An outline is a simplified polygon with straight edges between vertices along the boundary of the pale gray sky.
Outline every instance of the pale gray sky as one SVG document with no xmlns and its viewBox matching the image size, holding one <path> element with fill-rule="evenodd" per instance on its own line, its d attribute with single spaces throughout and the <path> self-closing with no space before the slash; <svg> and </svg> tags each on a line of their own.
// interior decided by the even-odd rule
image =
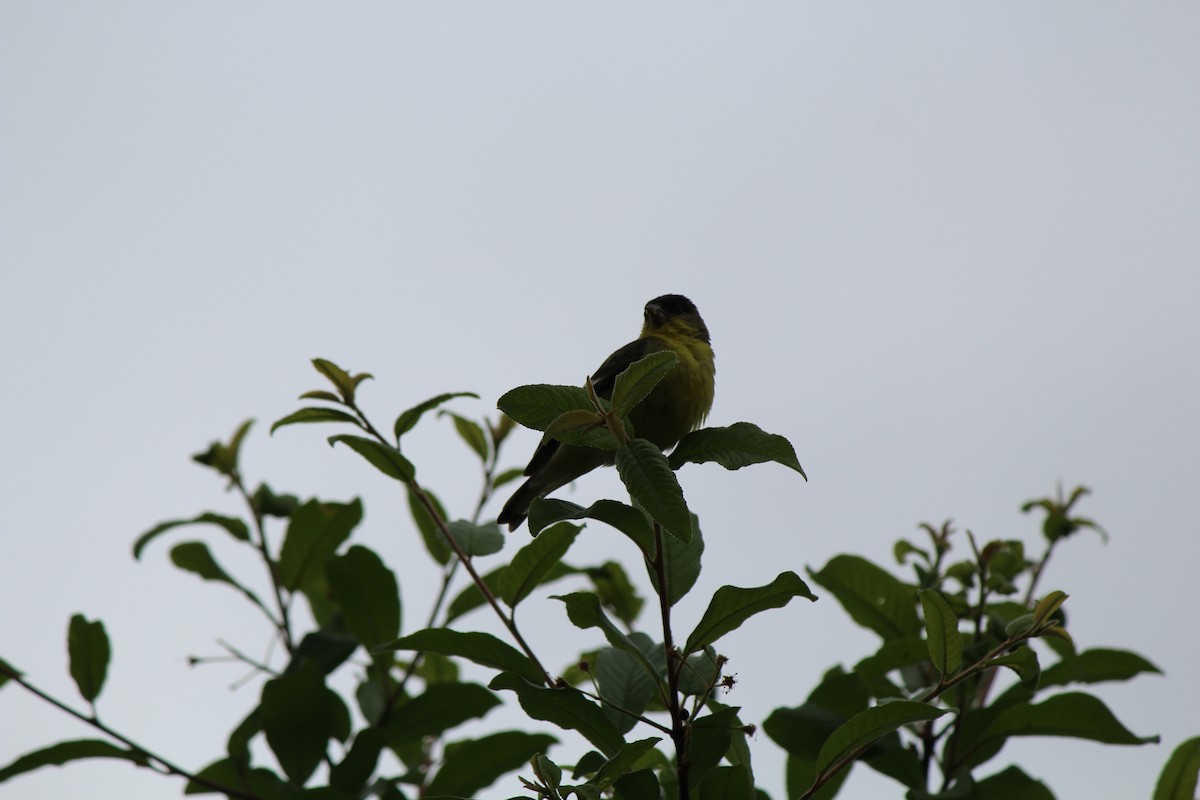
<svg viewBox="0 0 1200 800">
<path fill-rule="evenodd" d="M 893 540 L 949 516 L 984 537 L 1038 538 L 1038 522 L 1017 512 L 1021 501 L 1082 482 L 1096 490 L 1081 510 L 1107 526 L 1112 542 L 1085 535 L 1065 546 L 1044 587 L 1064 589 L 1078 644 L 1136 649 L 1167 672 L 1098 691 L 1134 733 L 1163 735 L 1162 747 L 1120 748 L 1055 739 L 1011 745 L 994 764 L 1019 763 L 1066 799 L 1147 796 L 1171 748 L 1200 730 L 1194 578 L 1199 544 L 1200 360 L 1200 3 L 505 4 L 6 2 L 0 6 L 0 344 L 3 354 L 5 556 L 0 562 L 0 652 L 44 688 L 73 702 L 64 648 L 67 619 L 78 610 L 107 622 L 115 654 L 100 714 L 129 735 L 194 768 L 216 758 L 259 687 L 230 692 L 238 667 L 186 668 L 186 655 L 215 653 L 218 636 L 259 653 L 268 633 L 234 593 L 174 571 L 160 542 L 136 565 L 130 543 L 156 521 L 238 506 L 189 456 L 251 415 L 261 420 L 244 449 L 246 472 L 281 489 L 367 503 L 362 535 L 400 573 L 407 631 L 420 626 L 433 576 L 418 557 L 395 488 L 310 428 L 265 433 L 319 378 L 306 361 L 317 354 L 377 376 L 361 393 L 379 421 L 438 391 L 475 390 L 485 399 L 456 405 L 463 414 L 491 413 L 496 396 L 522 382 L 575 383 L 638 330 L 644 300 L 667 291 L 690 295 L 711 327 L 719 370 L 713 425 L 747 419 L 793 440 L 811 483 L 774 464 L 734 473 L 690 465 L 680 476 L 707 534 L 707 570 L 678 614 L 685 628 L 719 584 L 756 585 L 845 551 L 886 562 Z M 723 643 L 741 683 L 729 699 L 759 723 L 776 705 L 797 705 L 832 663 L 851 664 L 874 647 L 828 597 L 758 618 Z M 183 785 L 122 764 L 96 762 L 36 773 L 0 787 L 6 799 L 104 792 L 132 799 L 178 796 Z M 445 421 L 429 420 L 409 448 L 427 482 L 464 515 L 477 493 L 475 466 Z M 92 732 L 11 686 L 0 692 L 0 763 L 40 745 Z M 573 630 L 552 600 L 534 600 L 548 662 L 562 664 L 595 638 Z M 624 538 L 594 525 L 570 557 L 581 563 L 634 555 Z M 762 733 L 754 744 L 759 784 L 782 798 L 782 752 Z M 898 786 L 859 769 L 843 791 L 846 798 L 901 797 Z M 582 501 L 620 491 L 612 472 L 586 477 L 569 497 Z M 528 434 L 510 444 L 507 464 L 522 464 L 535 440 Z M 232 571 L 256 581 L 253 565 L 225 557 Z"/>
</svg>

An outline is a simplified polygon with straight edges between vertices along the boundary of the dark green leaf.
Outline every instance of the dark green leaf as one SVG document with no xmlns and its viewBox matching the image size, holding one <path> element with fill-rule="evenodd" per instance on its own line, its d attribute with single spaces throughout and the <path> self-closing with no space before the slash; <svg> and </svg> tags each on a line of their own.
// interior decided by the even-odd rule
<svg viewBox="0 0 1200 800">
<path fill-rule="evenodd" d="M 1191 800 L 1195 799 L 1200 765 L 1200 737 L 1194 737 L 1182 743 L 1175 749 L 1161 773 L 1158 779 L 1152 800 Z"/>
<path fill-rule="evenodd" d="M 501 396 L 497 403 L 499 409 L 522 425 L 542 432 L 557 418 L 565 412 L 578 409 L 595 410 L 584 388 L 543 384 L 517 387 Z"/>
<path fill-rule="evenodd" d="M 792 798 L 797 798 L 810 788 L 817 776 L 815 765 L 815 760 L 789 755 L 786 764 L 786 781 L 787 797 Z M 853 768 L 853 764 L 841 771 L 812 796 L 812 800 L 831 800 L 837 796 L 842 786 Z"/>
<path fill-rule="evenodd" d="M 276 495 L 266 483 L 260 483 L 251 498 L 253 507 L 259 514 L 265 517 L 290 518 L 299 505 L 298 497 L 288 494 Z M 245 529 L 244 522 L 241 528 Z"/>
<path fill-rule="evenodd" d="M 486 462 L 489 454 L 489 448 L 487 438 L 481 426 L 472 420 L 452 412 L 444 411 L 440 412 L 451 417 L 456 430 L 460 437 L 482 461 Z"/>
<path fill-rule="evenodd" d="M 592 582 L 603 606 L 617 616 L 627 627 L 631 627 L 641 611 L 644 601 L 637 592 L 621 564 L 615 561 L 608 561 L 598 567 L 588 568 L 584 571 Z"/>
<path fill-rule="evenodd" d="M 986 730 L 984 738 L 1016 736 L 1065 736 L 1113 744 L 1136 745 L 1160 741 L 1158 736 L 1140 737 L 1133 734 L 1118 721 L 1104 703 L 1094 696 L 1082 693 L 1063 693 L 1038 704 L 1023 704 L 1010 707 L 998 716 Z"/>
<path fill-rule="evenodd" d="M 1162 673 L 1157 667 L 1138 654 L 1124 650 L 1100 648 L 1084 651 L 1076 655 L 1066 657 L 1043 672 L 1041 686 L 1046 687 L 1071 683 L 1096 683 L 1108 681 L 1124 681 L 1143 673 Z"/>
<path fill-rule="evenodd" d="M 68 646 L 70 665 L 70 673 L 84 699 L 93 703 L 103 688 L 111 655 L 110 645 L 103 623 L 99 620 L 89 622 L 80 614 L 74 614 L 70 620 L 68 635 Z"/>
<path fill-rule="evenodd" d="M 315 664 L 308 662 L 292 674 L 272 679 L 264 685 L 259 713 L 268 744 L 292 784 L 302 785 L 325 757 L 328 739 L 344 740 L 349 735 L 350 723 L 349 713 L 339 696 L 325 686 L 322 674 Z"/>
<path fill-rule="evenodd" d="M 518 467 L 506 470 L 495 476 L 492 481 L 492 488 L 497 489 L 511 482 L 519 479 L 524 476 L 524 470 Z"/>
<path fill-rule="evenodd" d="M 483 556 L 491 555 L 503 549 L 505 541 L 505 536 L 498 525 L 494 522 L 475 524 L 465 520 L 456 520 L 447 523 L 447 527 L 452 536 L 468 557 Z"/>
<path fill-rule="evenodd" d="M 299 667 L 304 660 L 309 660 L 317 664 L 323 674 L 328 675 L 352 656 L 359 645 L 359 640 L 336 630 L 314 630 L 306 634 L 297 647 L 286 672 L 290 672 Z"/>
<path fill-rule="evenodd" d="M 135 559 L 139 559 L 142 552 L 149 542 L 163 533 L 177 527 L 195 524 L 214 524 L 220 526 L 236 539 L 243 541 L 249 541 L 249 530 L 244 520 L 208 512 L 191 519 L 175 520 L 161 523 L 139 537 L 133 548 L 133 555 Z"/>
<path fill-rule="evenodd" d="M 59 742 L 53 745 L 25 754 L 0 770 L 0 783 L 22 774 L 47 766 L 60 766 L 73 761 L 91 758 L 106 758 L 126 760 L 144 766 L 147 762 L 145 755 L 136 751 L 119 747 L 103 740 L 83 739 Z"/>
<path fill-rule="evenodd" d="M 688 656 L 680 670 L 679 681 L 680 692 L 686 696 L 703 696 L 714 688 L 720 679 L 721 675 L 716 652 L 711 646 L 707 646 L 701 651 Z"/>
<path fill-rule="evenodd" d="M 529 523 L 531 533 L 536 536 L 539 532 L 554 522 L 588 518 L 603 522 L 624 533 L 648 555 L 653 555 L 653 531 L 644 513 L 626 504 L 611 500 L 601 500 L 586 508 L 567 501 L 551 498 L 534 500 L 530 510 Z"/>
<path fill-rule="evenodd" d="M 839 555 L 832 558 L 820 572 L 808 572 L 818 584 L 829 590 L 857 623 L 877 633 L 885 639 L 917 636 L 923 627 L 915 611 L 916 588 L 904 584 L 886 571 L 861 557 L 846 555 Z"/>
<path fill-rule="evenodd" d="M 958 628 L 958 620 L 954 612 L 944 598 L 933 589 L 920 592 L 919 596 L 924 615 L 929 656 L 937 670 L 945 677 L 953 675 L 961 667 L 963 651 L 963 640 Z"/>
<path fill-rule="evenodd" d="M 277 428 L 299 423 L 316 423 L 335 422 L 348 423 L 361 428 L 359 420 L 349 413 L 336 409 L 320 407 L 305 407 L 274 422 L 269 430 L 272 435 Z"/>
<path fill-rule="evenodd" d="M 619 731 L 626 734 L 638 722 L 633 715 L 640 715 L 645 711 L 649 702 L 657 693 L 656 681 L 632 654 L 613 648 L 605 648 L 599 652 L 595 660 L 594 675 L 599 688 L 599 695 L 605 701 L 604 710 L 610 720 Z"/>
<path fill-rule="evenodd" d="M 566 595 L 553 597 L 565 603 L 570 621 L 578 628 L 586 629 L 595 627 L 601 629 L 609 643 L 614 647 L 627 653 L 634 657 L 642 667 L 650 679 L 656 681 L 658 676 L 658 671 L 643 651 L 607 617 L 602 608 L 599 599 L 596 595 L 585 592 L 579 592 Z"/>
<path fill-rule="evenodd" d="M 452 549 L 429 511 L 421 501 L 416 492 L 410 486 L 407 493 L 409 509 L 421 535 L 427 551 L 437 563 L 443 565 L 447 564 L 453 555 Z M 436 496 L 427 489 L 421 489 L 425 496 L 436 511 L 439 518 L 444 521 L 448 518 L 444 508 Z"/>
<path fill-rule="evenodd" d="M 1009 653 L 1002 656 L 990 659 L 986 663 L 990 666 L 1005 666 L 1017 673 L 1023 685 L 1032 691 L 1037 689 L 1041 672 L 1036 652 L 1031 647 L 1020 647 Z"/>
<path fill-rule="evenodd" d="M 336 394 L 323 390 L 310 390 L 299 395 L 299 399 L 310 399 L 321 400 L 336 403 L 342 403 L 342 399 Z"/>
<path fill-rule="evenodd" d="M 686 595 L 695 584 L 701 571 L 701 559 L 705 546 L 697 515 L 692 514 L 692 539 L 685 543 L 670 535 L 663 539 L 666 561 L 666 577 L 668 602 L 673 606 Z M 657 593 L 661 593 L 658 584 L 658 577 L 655 569 L 647 559 L 646 564 L 651 583 Z M 653 558 L 653 543 L 647 554 Z"/>
<path fill-rule="evenodd" d="M 745 767 L 739 765 L 735 766 L 715 767 L 704 778 L 700 787 L 700 800 L 754 800 L 755 796 L 752 785 L 749 784 Z"/>
<path fill-rule="evenodd" d="M 332 556 L 360 522 L 363 514 L 362 502 L 356 498 L 348 503 L 321 502 L 315 499 L 309 500 L 297 508 L 289 521 L 279 558 L 280 579 L 284 587 L 291 590 L 320 583 L 327 558 Z"/>
<path fill-rule="evenodd" d="M 500 597 L 511 607 L 515 607 L 539 585 L 550 571 L 565 555 L 582 529 L 564 521 L 543 532 L 517 553 L 499 580 Z"/>
<path fill-rule="evenodd" d="M 499 699 L 485 687 L 472 683 L 440 683 L 427 686 L 423 692 L 398 708 L 385 727 L 388 746 L 393 747 L 428 736 L 440 735 L 450 729 L 470 720 L 481 718 L 500 703 Z"/>
<path fill-rule="evenodd" d="M 314 358 L 312 362 L 315 368 L 334 384 L 346 404 L 353 404 L 355 399 L 355 393 L 358 386 L 362 381 L 374 377 L 367 373 L 352 375 L 332 362 L 322 358 Z"/>
<path fill-rule="evenodd" d="M 660 800 L 663 795 L 659 782 L 653 771 L 646 769 L 642 769 L 630 773 L 617 780 L 614 785 L 615 800 Z"/>
<path fill-rule="evenodd" d="M 723 586 L 717 590 L 702 618 L 687 640 L 684 653 L 695 652 L 737 628 L 750 617 L 763 611 L 784 606 L 795 597 L 803 597 L 812 601 L 817 600 L 802 579 L 793 572 L 788 571 L 778 574 L 776 579 L 766 586 L 750 588 Z"/>
<path fill-rule="evenodd" d="M 329 780 L 331 788 L 358 796 L 362 791 L 375 771 L 384 743 L 384 735 L 377 728 L 367 728 L 358 732 L 349 751 L 343 759 L 331 768 Z"/>
<path fill-rule="evenodd" d="M 653 737 L 625 744 L 617 754 L 597 770 L 595 777 L 591 782 L 602 790 L 606 790 L 624 775 L 645 756 L 661 738 Z"/>
<path fill-rule="evenodd" d="M 405 483 L 411 482 L 415 475 L 415 467 L 398 450 L 368 438 L 346 434 L 329 437 L 328 442 L 332 446 L 340 442 L 345 444 L 364 458 L 386 476 Z"/>
<path fill-rule="evenodd" d="M 213 442 L 206 452 L 193 455 L 192 460 L 231 478 L 237 473 L 241 444 L 246 434 L 255 420 L 251 419 L 241 424 L 232 436 L 229 443 Z"/>
<path fill-rule="evenodd" d="M 646 397 L 671 369 L 679 363 L 679 356 L 673 351 L 668 350 L 653 353 L 633 363 L 616 377 L 611 397 L 611 405 L 623 415 L 627 414 Z"/>
<path fill-rule="evenodd" d="M 671 453 L 670 464 L 672 469 L 677 469 L 685 463 L 715 462 L 731 471 L 750 465 L 773 461 L 793 469 L 806 478 L 805 473 L 797 458 L 793 447 L 787 439 L 779 435 L 766 433 L 752 423 L 740 422 L 727 427 L 704 428 L 685 435 Z"/>
<path fill-rule="evenodd" d="M 969 800 L 1011 800 L 1016 797 L 1022 800 L 1054 800 L 1054 796 L 1043 783 L 1032 778 L 1016 766 L 1010 766 L 1000 772 L 979 781 L 972 787 L 968 796 Z"/>
<path fill-rule="evenodd" d="M 691 517 L 676 476 L 669 466 L 666 458 L 654 444 L 644 439 L 634 439 L 616 452 L 616 467 L 622 482 L 635 500 L 670 534 L 685 543 L 691 539 Z"/>
<path fill-rule="evenodd" d="M 526 765 L 532 756 L 544 752 L 558 740 L 546 734 L 533 734 L 515 731 L 505 731 L 478 739 L 452 743 L 446 747 L 442 766 L 427 787 L 428 795 L 471 797 L 494 782 L 503 775 Z"/>
<path fill-rule="evenodd" d="M 0 687 L 3 687 L 11 678 L 19 677 L 23 674 L 16 669 L 4 659 L 0 658 Z"/>
<path fill-rule="evenodd" d="M 690 778 L 698 784 L 708 771 L 714 768 L 729 750 L 732 737 L 745 735 L 741 730 L 734 730 L 738 727 L 737 714 L 739 708 L 725 707 L 693 721 L 689 737 Z"/>
<path fill-rule="evenodd" d="M 549 722 L 565 730 L 576 730 L 594 746 L 610 758 L 618 752 L 624 743 L 621 735 L 604 714 L 602 709 L 572 688 L 560 688 L 548 689 L 533 685 L 515 673 L 505 672 L 493 679 L 489 687 L 496 690 L 507 689 L 515 692 L 524 711 L 531 718 Z"/>
<path fill-rule="evenodd" d="M 399 633 L 401 613 L 398 585 L 394 574 L 372 550 L 355 544 L 343 555 L 333 557 L 326 565 L 327 579 L 350 630 L 368 650 L 383 642 L 393 640 Z"/>
<path fill-rule="evenodd" d="M 566 444 L 585 446 L 609 450 L 615 450 L 621 445 L 606 424 L 603 417 L 595 411 L 578 409 L 565 412 L 557 417 L 545 430 L 545 436 Z"/>
<path fill-rule="evenodd" d="M 254 593 L 237 582 L 218 564 L 206 545 L 200 542 L 185 542 L 177 545 L 170 550 L 170 559 L 179 568 L 197 575 L 206 580 L 224 583 L 236 589 L 258 606 L 261 602 Z"/>
<path fill-rule="evenodd" d="M 901 700 L 871 707 L 857 714 L 836 729 L 824 743 L 816 761 L 817 772 L 823 772 L 834 763 L 847 756 L 860 747 L 866 745 L 907 724 L 935 719 L 949 712 L 921 702 Z"/>
<path fill-rule="evenodd" d="M 423 415 L 429 411 L 452 399 L 459 397 L 479 398 L 477 394 L 469 392 L 454 392 L 441 394 L 423 402 L 401 413 L 396 420 L 394 426 L 394 434 L 397 440 L 414 427 Z"/>
<path fill-rule="evenodd" d="M 418 652 L 429 652 L 463 658 L 488 667 L 515 672 L 533 682 L 540 682 L 545 677 L 531 660 L 511 646 L 490 634 L 482 632 L 458 632 L 443 627 L 419 631 L 382 646 L 376 650 L 410 650 Z"/>
</svg>

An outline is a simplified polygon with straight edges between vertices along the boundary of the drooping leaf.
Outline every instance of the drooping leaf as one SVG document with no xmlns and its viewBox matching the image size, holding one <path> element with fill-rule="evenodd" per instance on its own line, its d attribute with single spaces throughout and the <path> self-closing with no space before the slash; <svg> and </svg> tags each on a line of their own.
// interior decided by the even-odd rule
<svg viewBox="0 0 1200 800">
<path fill-rule="evenodd" d="M 1110 681 L 1123 681 L 1144 673 L 1162 673 L 1157 667 L 1139 654 L 1119 649 L 1096 648 L 1066 657 L 1043 672 L 1041 685 L 1045 687 L 1073 683 L 1096 683 Z"/>
<path fill-rule="evenodd" d="M 460 632 L 444 628 L 422 630 L 383 645 L 376 649 L 389 651 L 402 650 L 437 653 L 467 659 L 476 663 L 501 670 L 513 671 L 533 682 L 540 682 L 544 677 L 533 661 L 510 645 L 485 632 Z"/>
<path fill-rule="evenodd" d="M 506 537 L 498 525 L 494 522 L 476 524 L 466 520 L 455 520 L 447 523 L 447 528 L 454 539 L 468 557 L 485 556 L 496 553 L 503 549 Z"/>
<path fill-rule="evenodd" d="M 534 536 L 553 523 L 565 520 L 592 519 L 603 522 L 625 534 L 647 554 L 653 555 L 653 533 L 644 513 L 626 504 L 611 500 L 600 500 L 586 508 L 570 502 L 553 498 L 536 499 L 531 506 L 529 518 L 529 529 Z"/>
<path fill-rule="evenodd" d="M 1016 766 L 1009 766 L 1000 772 L 978 781 L 970 791 L 969 800 L 1010 800 L 1015 797 L 1024 800 L 1054 800 L 1054 796 L 1044 783 L 1033 778 Z"/>
<path fill-rule="evenodd" d="M 545 436 L 566 444 L 592 447 L 607 450 L 615 450 L 621 445 L 600 414 L 593 410 L 577 409 L 565 412 L 557 417 L 545 428 Z"/>
<path fill-rule="evenodd" d="M 817 599 L 795 572 L 787 571 L 778 575 L 776 579 L 766 586 L 749 588 L 723 586 L 716 591 L 706 611 L 688 639 L 685 648 L 685 654 L 695 652 L 737 628 L 750 617 L 763 611 L 784 606 L 795 597 L 803 597 L 812 601 Z"/>
<path fill-rule="evenodd" d="M 509 566 L 502 575 L 499 582 L 500 596 L 510 607 L 514 607 L 529 595 L 543 580 L 553 567 L 561 561 L 582 529 L 578 526 L 564 522 L 544 531 L 516 553 Z"/>
<path fill-rule="evenodd" d="M 648 657 L 631 638 L 619 629 L 605 614 L 596 595 L 586 592 L 578 592 L 553 598 L 564 602 L 570 621 L 577 627 L 583 629 L 598 628 L 602 631 L 610 645 L 629 654 L 636 659 L 651 680 L 657 681 L 658 671 Z"/>
<path fill-rule="evenodd" d="M 643 439 L 634 439 L 616 452 L 616 467 L 623 484 L 640 506 L 670 534 L 685 543 L 691 539 L 691 516 L 676 476 L 669 466 L 666 458 L 653 443 Z"/>
<path fill-rule="evenodd" d="M 148 760 L 144 754 L 137 751 L 116 746 L 107 741 L 92 739 L 82 739 L 59 742 L 53 745 L 33 751 L 22 756 L 0 769 L 0 783 L 25 773 L 47 766 L 61 766 L 73 761 L 92 758 L 104 758 L 126 760 L 141 766 L 147 764 Z"/>
<path fill-rule="evenodd" d="M 68 634 L 68 649 L 71 675 L 82 697 L 90 703 L 95 701 L 103 688 L 111 655 L 111 647 L 103 624 L 100 620 L 88 621 L 82 614 L 74 614 L 70 620 Z"/>
<path fill-rule="evenodd" d="M 492 784 L 503 775 L 527 765 L 531 757 L 544 752 L 558 741 L 553 736 L 515 731 L 505 731 L 477 739 L 451 743 L 446 747 L 442 765 L 428 785 L 427 793 L 431 796 L 473 797 L 476 793 Z"/>
<path fill-rule="evenodd" d="M 704 540 L 697 516 L 692 513 L 692 539 L 685 543 L 671 536 L 663 537 L 668 602 L 673 606 L 687 594 L 695 584 L 700 574 L 704 549 Z M 652 585 L 657 593 L 661 593 L 658 576 L 654 567 L 647 559 L 646 566 Z M 654 551 L 652 542 L 647 554 L 652 557 Z"/>
<path fill-rule="evenodd" d="M 1172 753 L 1158 778 L 1152 800 L 1195 800 L 1198 778 L 1200 771 L 1200 737 L 1194 737 L 1183 742 Z"/>
<path fill-rule="evenodd" d="M 923 628 L 915 610 L 916 592 L 914 587 L 904 584 L 885 570 L 858 556 L 837 555 L 818 572 L 809 571 L 810 576 L 819 584 L 831 592 L 856 623 L 877 633 L 885 639 L 917 636 Z"/>
<path fill-rule="evenodd" d="M 350 715 L 339 696 L 325 686 L 323 676 L 315 664 L 308 662 L 293 673 L 272 679 L 264 684 L 259 712 L 259 717 L 269 746 L 291 782 L 301 786 L 323 760 L 329 739 L 346 740 L 350 730 Z"/>
<path fill-rule="evenodd" d="M 293 590 L 319 582 L 322 578 L 325 563 L 339 548 L 362 519 L 363 511 L 361 500 L 357 498 L 347 503 L 321 502 L 313 498 L 299 506 L 289 520 L 279 557 L 280 580 L 285 588 Z"/>
<path fill-rule="evenodd" d="M 133 549 L 133 555 L 135 559 L 140 559 L 140 555 L 148 544 L 160 535 L 174 528 L 194 524 L 213 524 L 222 528 L 239 541 L 249 541 L 249 530 L 245 522 L 240 519 L 207 512 L 194 518 L 188 519 L 167 521 L 156 526 L 139 537 L 136 542 Z"/>
<path fill-rule="evenodd" d="M 515 673 L 505 672 L 496 677 L 489 685 L 494 690 L 510 690 L 516 693 L 522 709 L 531 718 L 549 722 L 565 730 L 576 730 L 594 746 L 608 757 L 614 757 L 624 743 L 621 735 L 607 718 L 600 707 L 582 695 L 579 691 L 569 687 L 549 689 L 540 687 L 528 682 Z"/>
<path fill-rule="evenodd" d="M 317 664 L 323 675 L 330 674 L 351 657 L 360 645 L 360 641 L 338 630 L 314 630 L 305 634 L 298 646 L 284 674 L 297 670 L 306 659 Z"/>
<path fill-rule="evenodd" d="M 671 369 L 679 363 L 679 356 L 673 351 L 667 350 L 653 353 L 633 363 L 616 377 L 611 397 L 611 406 L 622 414 L 626 415 L 645 398 Z"/>
<path fill-rule="evenodd" d="M 707 772 L 714 768 L 729 750 L 731 741 L 734 736 L 744 736 L 743 732 L 737 728 L 737 713 L 739 709 L 734 707 L 725 707 L 694 720 L 691 727 L 688 752 L 691 781 L 701 782 Z"/>
<path fill-rule="evenodd" d="M 424 414 L 450 400 L 459 397 L 469 397 L 478 399 L 478 395 L 471 392 L 454 392 L 441 394 L 427 400 L 401 413 L 396 420 L 393 427 L 394 435 L 397 440 L 413 428 Z"/>
<path fill-rule="evenodd" d="M 625 744 L 616 755 L 606 762 L 597 770 L 592 783 L 602 790 L 606 790 L 638 763 L 646 753 L 650 751 L 661 738 L 653 737 Z"/>
<path fill-rule="evenodd" d="M 656 682 L 633 655 L 615 648 L 605 648 L 597 654 L 593 673 L 599 688 L 599 695 L 605 702 L 604 711 L 617 729 L 626 734 L 638 722 L 633 715 L 641 715 L 657 692 Z"/>
<path fill-rule="evenodd" d="M 824 743 L 816 761 L 816 770 L 821 772 L 858 749 L 907 724 L 935 719 L 949 711 L 928 704 L 914 701 L 900 700 L 868 708 L 852 717 L 834 731 Z"/>
<path fill-rule="evenodd" d="M 987 728 L 982 738 L 994 738 L 1014 736 L 1065 736 L 1113 744 L 1136 745 L 1160 741 L 1158 736 L 1138 737 L 1122 725 L 1100 699 L 1084 693 L 1064 693 L 1050 698 L 1038 704 L 1021 704 L 1005 709 Z"/>
<path fill-rule="evenodd" d="M 557 418 L 565 412 L 575 410 L 595 410 L 583 388 L 566 386 L 541 384 L 517 387 L 501 396 L 497 403 L 499 409 L 525 427 L 543 431 Z"/>
<path fill-rule="evenodd" d="M 318 423 L 333 422 L 348 423 L 361 428 L 361 424 L 357 418 L 346 412 L 337 409 L 321 407 L 305 407 L 275 421 L 270 428 L 270 434 L 274 433 L 278 428 L 299 423 Z"/>
<path fill-rule="evenodd" d="M 415 466 L 397 450 L 373 439 L 347 434 L 340 434 L 328 438 L 328 442 L 332 446 L 338 443 L 343 443 L 355 451 L 386 476 L 405 483 L 411 482 L 415 476 Z"/>
<path fill-rule="evenodd" d="M 424 691 L 396 709 L 384 727 L 384 731 L 388 745 L 394 748 L 404 743 L 418 740 L 423 737 L 439 735 L 470 720 L 481 718 L 500 703 L 499 699 L 485 687 L 472 683 L 438 683 L 426 687 Z"/>
<path fill-rule="evenodd" d="M 631 772 L 618 779 L 614 785 L 614 797 L 618 800 L 660 800 L 664 795 L 658 779 L 653 771 L 648 769 L 641 769 Z M 664 796 L 670 797 L 674 796 L 668 793 Z"/>
<path fill-rule="evenodd" d="M 991 666 L 1005 666 L 1016 672 L 1023 685 L 1032 691 L 1037 689 L 1041 675 L 1040 665 L 1035 651 L 1029 647 L 1020 647 L 1007 654 L 990 659 L 986 663 Z"/>
<path fill-rule="evenodd" d="M 924 614 L 928 651 L 935 668 L 944 676 L 948 677 L 954 674 L 961 666 L 963 653 L 963 640 L 958 628 L 958 620 L 954 612 L 944 598 L 936 591 L 931 589 L 918 593 Z"/>
<path fill-rule="evenodd" d="M 383 642 L 394 640 L 399 632 L 401 611 L 398 585 L 394 574 L 372 550 L 355 544 L 345 554 L 332 557 L 326 565 L 326 576 L 348 628 L 368 650 Z"/>
<path fill-rule="evenodd" d="M 446 622 L 448 624 L 469 612 L 484 605 L 487 601 L 477 585 L 470 583 L 448 604 Z M 576 574 L 579 570 L 559 561 L 542 579 L 542 584 L 550 583 L 566 576 Z M 502 565 L 483 575 L 483 581 L 495 597 L 499 593 L 499 583 L 504 573 L 508 569 L 507 565 Z"/>
<path fill-rule="evenodd" d="M 342 760 L 331 768 L 329 778 L 330 787 L 338 791 L 356 795 L 360 794 L 375 771 L 381 753 L 385 743 L 384 736 L 377 728 L 365 728 L 356 734 L 350 750 Z"/>
<path fill-rule="evenodd" d="M 645 601 L 640 597 L 621 564 L 615 561 L 607 561 L 598 567 L 585 568 L 583 571 L 591 581 L 603 606 L 618 617 L 627 627 L 631 627 L 639 615 Z"/>
<path fill-rule="evenodd" d="M 171 561 L 179 568 L 197 575 L 205 580 L 227 584 L 240 592 L 254 603 L 261 606 L 261 602 L 253 592 L 239 583 L 222 568 L 212 555 L 206 544 L 199 542 L 184 542 L 174 546 L 170 552 Z"/>
<path fill-rule="evenodd" d="M 410 485 L 407 492 L 410 513 L 420 533 L 427 551 L 438 564 L 446 565 L 453 556 L 453 552 L 444 535 L 416 491 Z M 422 488 L 421 490 L 437 513 L 438 518 L 444 521 L 448 519 L 444 508 L 437 497 L 430 490 Z"/>
<path fill-rule="evenodd" d="M 727 427 L 704 428 L 685 435 L 671 453 L 670 462 L 671 469 L 677 469 L 686 463 L 715 462 L 730 470 L 736 470 L 750 465 L 772 461 L 793 469 L 806 479 L 806 475 L 796 456 L 794 448 L 787 439 L 779 435 L 767 433 L 751 423 L 739 422 Z"/>
<path fill-rule="evenodd" d="M 744 766 L 720 766 L 713 769 L 705 776 L 700 786 L 699 800 L 755 800 L 755 793 L 747 778 L 747 772 Z"/>
<path fill-rule="evenodd" d="M 481 426 L 475 421 L 455 413 L 447 411 L 438 412 L 450 417 L 459 436 L 482 461 L 486 462 L 489 454 L 489 447 L 487 438 Z"/>
</svg>

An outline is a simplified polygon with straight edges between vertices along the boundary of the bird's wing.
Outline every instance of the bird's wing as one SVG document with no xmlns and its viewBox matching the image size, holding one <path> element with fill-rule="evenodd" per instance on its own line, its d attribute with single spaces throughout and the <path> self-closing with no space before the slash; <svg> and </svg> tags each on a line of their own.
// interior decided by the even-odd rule
<svg viewBox="0 0 1200 800">
<path fill-rule="evenodd" d="M 616 377 L 633 363 L 651 353 L 661 350 L 667 345 L 657 337 L 650 336 L 637 339 L 621 347 L 610 355 L 591 376 L 593 386 L 598 396 L 607 399 L 611 397 L 615 384 Z M 558 449 L 561 442 L 554 439 L 545 439 L 538 447 L 524 471 L 524 476 L 532 476 L 541 470 L 550 460 Z"/>
</svg>

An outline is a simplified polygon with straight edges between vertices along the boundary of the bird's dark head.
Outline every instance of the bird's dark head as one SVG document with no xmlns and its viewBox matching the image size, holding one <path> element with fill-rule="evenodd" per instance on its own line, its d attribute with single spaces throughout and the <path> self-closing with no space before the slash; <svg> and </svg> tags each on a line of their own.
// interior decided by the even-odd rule
<svg viewBox="0 0 1200 800">
<path fill-rule="evenodd" d="M 667 294 L 655 298 L 648 302 L 644 309 L 644 333 L 653 333 L 665 328 L 684 329 L 689 333 L 707 344 L 711 344 L 708 330 L 694 303 L 684 296 L 676 294 Z"/>
</svg>

